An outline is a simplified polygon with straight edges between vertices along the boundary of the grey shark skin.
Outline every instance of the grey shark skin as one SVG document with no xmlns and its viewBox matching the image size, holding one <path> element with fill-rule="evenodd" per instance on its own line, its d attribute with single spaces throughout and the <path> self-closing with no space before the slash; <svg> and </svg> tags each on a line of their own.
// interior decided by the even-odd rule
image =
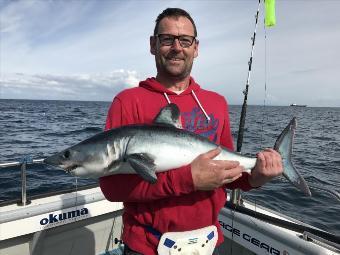
<svg viewBox="0 0 340 255">
<path fill-rule="evenodd" d="M 179 118 L 180 114 L 178 107 L 174 104 L 169 104 L 161 110 L 154 122 L 154 125 L 129 125 L 105 131 L 51 156 L 45 159 L 44 163 L 58 167 L 76 176 L 97 178 L 103 176 L 121 173 L 128 174 L 139 174 L 142 178 L 151 183 L 155 183 L 157 180 L 156 172 L 160 172 L 181 167 L 189 164 L 199 155 L 215 148 L 218 146 L 206 138 L 196 134 L 179 128 L 180 124 Z M 296 120 L 294 117 L 289 124 L 280 135 L 275 144 L 274 149 L 280 153 L 283 159 L 284 169 L 283 176 L 287 179 L 296 187 L 307 195 L 311 195 L 309 188 L 304 179 L 295 168 L 291 160 L 292 146 L 296 124 Z M 214 159 L 221 160 L 232 160 L 239 161 L 242 166 L 248 171 L 254 167 L 256 162 L 256 158 L 247 157 L 224 148 L 223 147 L 221 153 Z"/>
</svg>

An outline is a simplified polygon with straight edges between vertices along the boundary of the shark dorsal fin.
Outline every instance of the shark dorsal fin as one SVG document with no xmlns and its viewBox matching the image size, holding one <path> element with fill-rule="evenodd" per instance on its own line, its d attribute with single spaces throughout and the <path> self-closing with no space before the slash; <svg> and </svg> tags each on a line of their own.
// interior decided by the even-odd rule
<svg viewBox="0 0 340 255">
<path fill-rule="evenodd" d="M 182 130 L 182 126 L 180 118 L 180 111 L 177 105 L 173 103 L 171 103 L 166 106 L 162 108 L 154 120 L 155 125 L 156 124 L 167 125 L 173 126 L 177 128 L 181 128 Z"/>
</svg>

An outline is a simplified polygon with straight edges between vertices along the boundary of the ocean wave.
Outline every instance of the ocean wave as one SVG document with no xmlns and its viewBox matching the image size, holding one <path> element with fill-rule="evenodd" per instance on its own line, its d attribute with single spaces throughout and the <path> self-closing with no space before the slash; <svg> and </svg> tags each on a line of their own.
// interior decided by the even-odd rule
<svg viewBox="0 0 340 255">
<path fill-rule="evenodd" d="M 90 136 L 103 131 L 108 106 L 108 102 L 73 102 L 53 101 L 1 100 L 1 110 L 5 113 L 0 116 L 0 161 L 18 161 L 28 154 L 34 158 L 41 158 L 79 142 Z M 339 109 L 333 108 L 324 109 L 308 107 L 304 109 L 293 111 L 291 107 L 271 107 L 251 106 L 248 111 L 244 136 L 243 151 L 252 156 L 262 148 L 272 147 L 278 135 L 289 122 L 292 116 L 296 114 L 298 118 L 298 124 L 294 146 L 293 159 L 295 165 L 308 182 L 324 186 L 330 189 L 339 189 L 340 158 L 339 135 L 334 130 L 334 126 L 339 126 L 340 114 Z M 276 178 L 269 183 L 258 189 L 245 193 L 246 198 L 268 207 L 309 223 L 333 231 L 338 231 L 338 222 L 340 222 L 340 204 L 335 202 L 332 198 L 321 192 L 313 191 L 313 197 L 307 198 L 282 178 Z M 73 177 L 60 170 L 44 165 L 33 164 L 27 167 L 27 181 L 30 195 L 59 190 L 76 185 L 80 186 L 96 182 L 96 180 Z M 0 201 L 16 198 L 20 197 L 20 167 L 8 169 L 0 169 Z M 236 142 L 241 106 L 230 106 L 230 113 L 232 133 Z"/>
<path fill-rule="evenodd" d="M 102 128 L 96 127 L 85 127 L 85 128 L 69 131 L 63 134 L 65 135 L 86 133 L 90 133 L 90 134 L 102 132 L 103 130 Z"/>
</svg>

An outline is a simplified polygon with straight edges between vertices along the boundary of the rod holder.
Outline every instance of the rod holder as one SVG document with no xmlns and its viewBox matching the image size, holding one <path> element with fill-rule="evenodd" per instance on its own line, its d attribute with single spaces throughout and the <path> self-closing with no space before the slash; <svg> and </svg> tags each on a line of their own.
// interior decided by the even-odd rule
<svg viewBox="0 0 340 255">
<path fill-rule="evenodd" d="M 232 189 L 231 196 L 231 203 L 235 205 L 241 205 L 241 193 L 240 189 L 234 189 L 233 191 Z"/>
<path fill-rule="evenodd" d="M 27 183 L 26 172 L 26 168 L 28 163 L 33 163 L 33 161 L 31 157 L 29 156 L 25 156 L 21 161 L 21 201 L 17 203 L 19 204 L 17 205 L 24 206 L 25 206 L 31 203 L 27 198 Z"/>
</svg>

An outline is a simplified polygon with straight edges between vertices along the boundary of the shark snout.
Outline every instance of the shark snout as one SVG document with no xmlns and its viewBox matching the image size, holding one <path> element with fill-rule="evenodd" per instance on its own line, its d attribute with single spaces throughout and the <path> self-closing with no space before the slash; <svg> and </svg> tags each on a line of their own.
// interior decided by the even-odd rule
<svg viewBox="0 0 340 255">
<path fill-rule="evenodd" d="M 58 166 L 61 164 L 60 158 L 61 157 L 57 154 L 50 156 L 44 159 L 43 162 L 44 163 L 49 165 Z"/>
<path fill-rule="evenodd" d="M 58 153 L 57 153 L 48 157 L 44 159 L 43 163 L 56 167 L 61 168 L 67 172 L 71 172 L 75 169 L 79 167 L 80 167 L 81 164 L 78 163 L 73 161 L 71 155 L 72 152 L 68 149 L 62 152 Z"/>
<path fill-rule="evenodd" d="M 43 162 L 46 164 L 57 166 L 64 165 L 70 159 L 71 155 L 71 151 L 68 149 L 65 150 L 59 153 L 54 154 L 49 157 L 45 158 Z"/>
</svg>

